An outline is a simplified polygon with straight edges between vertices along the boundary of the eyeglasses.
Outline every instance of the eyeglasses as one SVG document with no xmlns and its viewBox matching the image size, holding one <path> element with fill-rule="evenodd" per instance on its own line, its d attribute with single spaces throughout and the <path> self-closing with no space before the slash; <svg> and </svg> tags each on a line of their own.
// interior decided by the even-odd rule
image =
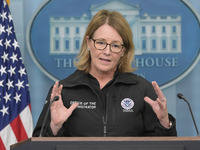
<svg viewBox="0 0 200 150">
<path fill-rule="evenodd" d="M 107 45 L 111 46 L 109 47 L 112 52 L 116 53 L 120 53 L 122 50 L 124 46 L 125 45 L 123 45 L 119 42 L 113 42 L 109 44 L 104 40 L 100 39 L 92 39 L 94 42 L 94 47 L 99 50 L 104 50 L 107 46 Z"/>
</svg>

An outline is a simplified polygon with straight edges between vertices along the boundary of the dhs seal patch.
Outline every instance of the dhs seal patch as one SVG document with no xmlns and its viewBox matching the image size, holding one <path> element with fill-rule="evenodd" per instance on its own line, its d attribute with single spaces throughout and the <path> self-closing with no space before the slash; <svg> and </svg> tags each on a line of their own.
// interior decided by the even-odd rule
<svg viewBox="0 0 200 150">
<path fill-rule="evenodd" d="M 126 98 L 121 101 L 121 105 L 123 109 L 123 112 L 133 112 L 133 109 L 132 109 L 134 105 L 134 101 L 133 100 L 129 98 Z"/>
</svg>

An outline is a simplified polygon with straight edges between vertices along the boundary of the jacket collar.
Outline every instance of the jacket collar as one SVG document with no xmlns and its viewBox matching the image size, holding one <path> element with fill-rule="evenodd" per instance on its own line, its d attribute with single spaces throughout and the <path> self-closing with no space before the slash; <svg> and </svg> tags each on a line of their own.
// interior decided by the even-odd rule
<svg viewBox="0 0 200 150">
<path fill-rule="evenodd" d="M 89 86 L 89 81 L 88 74 L 84 73 L 83 71 L 77 70 L 75 72 L 68 77 L 63 80 L 59 81 L 61 82 L 59 83 L 63 85 L 63 87 L 70 87 L 80 85 L 85 85 Z M 137 82 L 138 76 L 132 73 L 117 73 L 117 76 L 114 82 L 114 84 L 117 83 L 134 84 L 138 83 Z"/>
<path fill-rule="evenodd" d="M 79 85 L 89 85 L 89 81 L 88 83 L 89 80 L 87 76 L 88 76 L 87 74 L 82 71 L 78 70 L 75 71 L 75 72 L 68 77 L 63 80 L 59 81 L 61 82 L 59 83 L 63 85 L 63 87 L 71 87 Z"/>
<path fill-rule="evenodd" d="M 119 73 L 115 81 L 115 82 L 119 82 L 129 84 L 136 84 L 137 82 L 138 76 L 132 73 Z"/>
</svg>

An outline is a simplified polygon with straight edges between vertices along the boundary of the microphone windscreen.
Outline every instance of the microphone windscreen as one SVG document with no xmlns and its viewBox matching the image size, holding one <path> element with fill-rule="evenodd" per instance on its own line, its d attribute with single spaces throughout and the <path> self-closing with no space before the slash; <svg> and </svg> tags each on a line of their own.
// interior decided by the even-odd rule
<svg viewBox="0 0 200 150">
<path fill-rule="evenodd" d="M 52 101 L 55 101 L 59 100 L 59 96 L 55 96 Z"/>
<path fill-rule="evenodd" d="M 184 96 L 180 93 L 178 93 L 177 96 L 179 99 L 182 99 L 183 97 Z"/>
</svg>

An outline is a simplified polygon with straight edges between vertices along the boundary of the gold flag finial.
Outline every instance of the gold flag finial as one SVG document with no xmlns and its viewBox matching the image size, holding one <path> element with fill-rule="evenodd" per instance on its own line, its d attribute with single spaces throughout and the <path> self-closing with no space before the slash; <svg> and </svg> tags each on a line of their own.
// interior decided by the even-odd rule
<svg viewBox="0 0 200 150">
<path fill-rule="evenodd" d="M 10 4 L 10 0 L 6 0 L 8 5 Z"/>
</svg>

